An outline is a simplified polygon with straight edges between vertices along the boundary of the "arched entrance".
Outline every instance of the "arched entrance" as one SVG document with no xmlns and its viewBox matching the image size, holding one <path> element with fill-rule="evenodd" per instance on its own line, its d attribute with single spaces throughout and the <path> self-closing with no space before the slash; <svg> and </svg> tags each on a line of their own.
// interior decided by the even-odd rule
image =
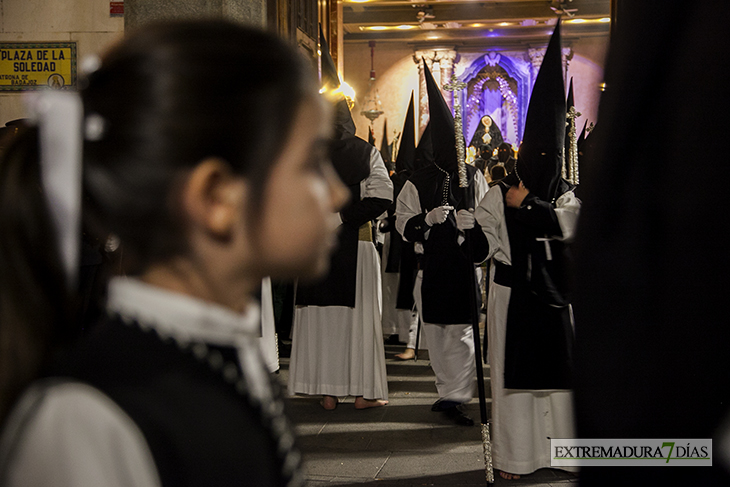
<svg viewBox="0 0 730 487">
<path fill-rule="evenodd" d="M 497 124 L 505 141 L 511 144 L 517 144 L 521 141 L 525 115 L 529 94 L 529 70 L 524 66 L 520 66 L 508 57 L 497 53 L 489 53 L 474 61 L 470 67 L 465 71 L 461 78 L 467 84 L 464 114 L 465 138 L 469 141 L 476 130 L 481 119 L 485 115 L 489 115 Z"/>
</svg>

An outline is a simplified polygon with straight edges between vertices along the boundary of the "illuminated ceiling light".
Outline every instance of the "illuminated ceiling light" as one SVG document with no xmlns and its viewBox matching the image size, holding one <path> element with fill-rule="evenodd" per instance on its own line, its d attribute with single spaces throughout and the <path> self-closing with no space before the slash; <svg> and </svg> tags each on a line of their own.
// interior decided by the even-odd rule
<svg viewBox="0 0 730 487">
<path fill-rule="evenodd" d="M 405 25 L 400 25 L 396 27 L 396 29 L 403 30 L 407 30 L 412 29 L 417 27 L 412 25 L 407 25 L 403 24 Z"/>
<path fill-rule="evenodd" d="M 440 39 L 440 35 L 430 35 L 426 37 L 426 39 L 433 40 Z"/>
<path fill-rule="evenodd" d="M 503 26 L 509 26 L 513 24 L 509 22 L 502 22 L 496 25 Z"/>
<path fill-rule="evenodd" d="M 610 22 L 612 20 L 608 17 L 604 17 L 604 18 L 599 19 L 599 22 L 606 23 Z"/>
<path fill-rule="evenodd" d="M 568 22 L 576 24 L 586 23 L 587 21 L 584 19 L 573 19 Z"/>
<path fill-rule="evenodd" d="M 349 3 L 365 3 L 370 1 L 372 0 L 345 0 Z"/>
<path fill-rule="evenodd" d="M 469 25 L 471 26 L 469 27 L 482 27 L 486 24 L 478 23 L 474 23 Z"/>
<path fill-rule="evenodd" d="M 383 31 L 387 29 L 387 27 L 383 26 L 371 26 L 367 28 L 370 30 L 381 31 Z"/>
</svg>

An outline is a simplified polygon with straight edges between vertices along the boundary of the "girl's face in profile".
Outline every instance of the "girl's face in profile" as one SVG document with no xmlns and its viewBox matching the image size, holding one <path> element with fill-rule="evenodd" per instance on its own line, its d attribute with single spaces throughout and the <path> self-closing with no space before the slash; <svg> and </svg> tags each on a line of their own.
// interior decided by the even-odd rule
<svg viewBox="0 0 730 487">
<path fill-rule="evenodd" d="M 347 200 L 349 193 L 336 174 L 328 158 L 328 147 L 331 125 L 329 113 L 320 99 L 306 99 L 299 108 L 292 129 L 279 158 L 272 168 L 264 195 L 262 219 L 258 234 L 254 236 L 260 266 L 263 274 L 281 278 L 302 277 L 315 277 L 328 271 L 329 257 L 336 243 L 336 233 L 340 223 L 339 211 Z"/>
</svg>

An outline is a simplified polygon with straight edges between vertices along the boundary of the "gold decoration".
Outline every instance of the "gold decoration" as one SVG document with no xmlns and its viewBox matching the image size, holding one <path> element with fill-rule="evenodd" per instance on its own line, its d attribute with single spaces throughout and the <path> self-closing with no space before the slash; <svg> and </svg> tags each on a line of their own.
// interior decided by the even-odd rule
<svg viewBox="0 0 730 487">
<path fill-rule="evenodd" d="M 579 183 L 577 138 L 576 131 L 576 119 L 583 114 L 576 111 L 575 107 L 571 106 L 567 113 L 567 118 L 568 140 L 569 140 L 567 157 L 563 160 L 565 161 L 563 169 L 564 173 L 569 169 L 570 175 L 569 181 L 573 184 L 577 185 Z"/>
<path fill-rule="evenodd" d="M 481 430 L 484 456 L 485 460 L 485 465 L 486 481 L 489 485 L 493 484 L 495 480 L 494 475 L 494 471 L 492 457 L 492 452 L 490 435 L 489 424 L 481 424 Z"/>
<path fill-rule="evenodd" d="M 454 93 L 454 111 L 455 133 L 457 156 L 457 161 L 459 172 L 459 186 L 463 188 L 467 187 L 468 183 L 467 176 L 465 158 L 465 152 L 466 148 L 463 133 L 461 106 L 458 93 L 467 87 L 466 83 L 459 81 L 456 75 L 453 74 L 449 83 L 442 86 L 445 90 Z"/>
</svg>

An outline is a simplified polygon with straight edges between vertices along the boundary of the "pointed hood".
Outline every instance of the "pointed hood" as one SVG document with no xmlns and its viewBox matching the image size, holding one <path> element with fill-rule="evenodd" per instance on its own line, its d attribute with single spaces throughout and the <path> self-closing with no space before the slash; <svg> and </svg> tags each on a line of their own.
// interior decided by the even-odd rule
<svg viewBox="0 0 730 487">
<path fill-rule="evenodd" d="M 334 139 L 340 139 L 355 135 L 356 129 L 348 104 L 344 96 L 339 95 L 339 99 L 334 103 Z M 329 91 L 339 88 L 340 84 L 339 76 L 320 25 L 320 29 L 321 75 L 321 80 L 322 88 Z"/>
<path fill-rule="evenodd" d="M 426 126 L 417 146 L 414 152 L 414 157 L 413 170 L 414 172 L 433 164 L 434 160 L 431 138 L 431 122 L 429 121 Z"/>
<path fill-rule="evenodd" d="M 414 95 L 412 91 L 409 103 L 401 136 L 400 143 L 395 163 L 395 172 L 400 173 L 411 174 L 414 170 L 414 163 L 416 147 L 415 144 L 415 125 L 414 102 Z"/>
<path fill-rule="evenodd" d="M 323 34 L 322 28 L 320 23 L 319 29 L 321 60 L 321 86 L 327 90 L 334 90 L 340 86 L 340 82 L 338 72 L 330 53 L 328 44 Z"/>
<path fill-rule="evenodd" d="M 387 168 L 390 170 L 392 165 L 392 155 L 390 146 L 387 141 L 387 120 L 385 118 L 383 128 L 383 136 L 381 142 L 380 150 L 381 156 Z"/>
<path fill-rule="evenodd" d="M 586 132 L 588 120 L 585 120 L 583 128 L 578 138 L 577 143 L 579 151 L 580 151 L 585 141 L 586 137 Z"/>
<path fill-rule="evenodd" d="M 571 76 L 569 87 L 566 105 L 566 117 L 571 107 L 574 107 L 573 80 Z M 567 157 L 570 142 L 569 132 L 566 127 L 565 138 L 565 152 Z M 570 121 L 566 118 L 566 122 Z"/>
<path fill-rule="evenodd" d="M 526 117 L 523 141 L 520 148 L 515 171 L 518 177 L 530 191 L 545 201 L 553 201 L 561 176 L 565 138 L 566 103 L 562 63 L 560 24 L 559 19 L 546 51 L 532 92 Z"/>
<path fill-rule="evenodd" d="M 458 171 L 457 159 L 456 142 L 454 130 L 454 120 L 451 112 L 427 65 L 424 60 L 424 70 L 429 101 L 430 123 L 432 136 L 431 137 L 431 143 L 434 161 L 440 168 L 451 173 Z"/>
</svg>

